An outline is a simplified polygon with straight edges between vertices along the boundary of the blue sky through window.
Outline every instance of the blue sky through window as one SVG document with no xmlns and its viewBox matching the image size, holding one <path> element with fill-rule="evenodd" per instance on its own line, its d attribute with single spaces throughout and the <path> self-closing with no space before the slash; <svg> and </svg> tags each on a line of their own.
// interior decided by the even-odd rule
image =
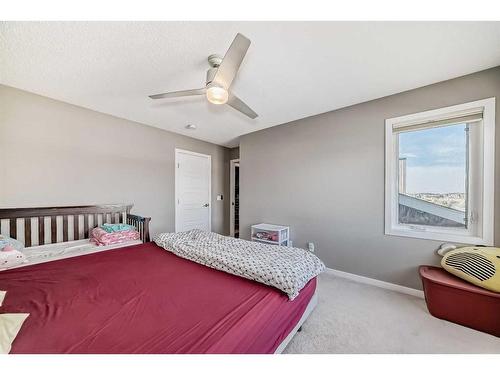
<svg viewBox="0 0 500 375">
<path fill-rule="evenodd" d="M 400 133 L 399 138 L 399 157 L 407 157 L 407 193 L 465 193 L 466 167 L 466 139 L 465 124 L 464 124 Z"/>
</svg>

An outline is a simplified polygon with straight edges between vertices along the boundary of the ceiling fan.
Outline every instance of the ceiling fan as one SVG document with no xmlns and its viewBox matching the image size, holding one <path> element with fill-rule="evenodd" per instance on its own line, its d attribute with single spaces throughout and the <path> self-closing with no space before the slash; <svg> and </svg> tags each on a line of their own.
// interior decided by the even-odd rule
<svg viewBox="0 0 500 375">
<path fill-rule="evenodd" d="M 209 102 L 217 105 L 226 104 L 239 111 L 254 120 L 258 115 L 247 105 L 229 90 L 246 53 L 251 43 L 249 39 L 238 33 L 223 58 L 219 55 L 213 54 L 208 57 L 208 61 L 210 68 L 207 72 L 205 88 L 171 92 L 167 93 L 157 94 L 149 96 L 152 99 L 172 98 L 199 95 L 205 95 Z"/>
</svg>

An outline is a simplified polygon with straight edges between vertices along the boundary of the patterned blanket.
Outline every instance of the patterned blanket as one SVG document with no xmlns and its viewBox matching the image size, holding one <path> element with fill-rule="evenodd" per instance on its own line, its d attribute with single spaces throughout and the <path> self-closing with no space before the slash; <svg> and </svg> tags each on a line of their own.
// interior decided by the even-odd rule
<svg viewBox="0 0 500 375">
<path fill-rule="evenodd" d="M 275 287 L 286 293 L 290 300 L 294 299 L 307 282 L 321 273 L 325 268 L 323 262 L 310 252 L 299 248 L 270 245 L 238 239 L 200 230 L 192 230 L 187 232 L 173 233 L 163 233 L 156 236 L 153 242 L 178 256 L 209 267 Z"/>
</svg>

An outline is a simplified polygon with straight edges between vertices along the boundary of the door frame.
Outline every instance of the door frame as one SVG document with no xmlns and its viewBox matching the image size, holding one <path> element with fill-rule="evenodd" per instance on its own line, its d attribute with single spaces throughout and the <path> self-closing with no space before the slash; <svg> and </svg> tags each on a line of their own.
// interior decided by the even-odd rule
<svg viewBox="0 0 500 375">
<path fill-rule="evenodd" d="M 175 162 L 174 166 L 175 170 L 175 198 L 174 202 L 175 210 L 175 232 L 178 232 L 178 226 L 179 222 L 178 218 L 179 212 L 179 191 L 178 182 L 179 160 L 178 155 L 182 153 L 184 154 L 201 157 L 204 157 L 208 159 L 208 163 L 209 173 L 208 172 L 209 180 L 208 194 L 209 196 L 209 206 L 208 225 L 209 231 L 211 231 L 212 197 L 212 193 L 211 178 L 212 170 L 211 155 L 199 153 L 191 151 L 178 148 L 175 148 Z"/>
<path fill-rule="evenodd" d="M 240 160 L 239 158 L 237 159 L 230 160 L 230 215 L 230 225 L 229 232 L 231 237 L 234 237 L 235 233 L 234 232 L 234 217 L 235 219 L 234 212 L 234 207 L 233 203 L 235 199 L 235 193 L 234 195 L 235 185 L 235 168 L 237 163 L 239 167 Z"/>
</svg>

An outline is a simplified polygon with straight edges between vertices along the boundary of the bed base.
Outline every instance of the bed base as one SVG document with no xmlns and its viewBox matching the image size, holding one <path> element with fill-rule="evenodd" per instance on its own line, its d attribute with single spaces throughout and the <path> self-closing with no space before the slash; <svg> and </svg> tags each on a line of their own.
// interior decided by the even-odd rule
<svg viewBox="0 0 500 375">
<path fill-rule="evenodd" d="M 288 335 L 282 342 L 275 351 L 274 354 L 281 354 L 293 338 L 298 331 L 299 333 L 302 329 L 302 326 L 307 319 L 315 308 L 317 306 L 318 300 L 317 292 L 315 292 L 312 297 L 303 314 L 300 320 Z"/>
<path fill-rule="evenodd" d="M 150 242 L 149 226 L 150 218 L 129 214 L 133 204 L 108 204 L 104 205 L 67 206 L 53 207 L 19 208 L 0 208 L 0 231 L 3 225 L 7 223 L 9 236 L 23 242 L 26 247 L 38 246 L 46 244 L 51 244 L 69 241 L 70 234 L 72 233 L 72 240 L 88 239 L 91 229 L 103 223 L 125 223 L 135 226 L 139 232 L 142 242 Z M 46 227 L 50 227 L 50 231 L 46 231 Z"/>
</svg>

